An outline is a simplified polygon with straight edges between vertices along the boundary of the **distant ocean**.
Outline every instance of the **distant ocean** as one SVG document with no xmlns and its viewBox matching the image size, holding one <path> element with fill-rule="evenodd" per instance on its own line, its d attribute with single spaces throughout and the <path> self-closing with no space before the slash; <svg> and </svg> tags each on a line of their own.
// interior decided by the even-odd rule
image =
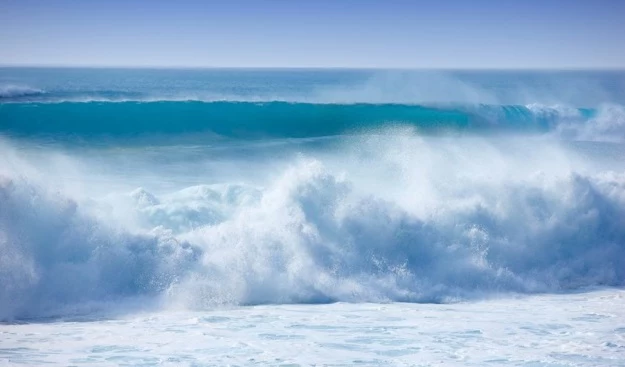
<svg viewBox="0 0 625 367">
<path fill-rule="evenodd" d="M 0 365 L 53 363 L 61 365 L 406 365 L 625 366 L 625 79 L 625 71 L 464 71 L 309 69 L 132 69 L 0 68 L 0 322 Z"/>
</svg>

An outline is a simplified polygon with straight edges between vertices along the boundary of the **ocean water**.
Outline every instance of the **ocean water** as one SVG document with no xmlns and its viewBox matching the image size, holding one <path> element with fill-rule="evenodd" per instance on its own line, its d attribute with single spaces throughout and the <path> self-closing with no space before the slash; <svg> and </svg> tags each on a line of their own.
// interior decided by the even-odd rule
<svg viewBox="0 0 625 367">
<path fill-rule="evenodd" d="M 625 314 L 622 310 L 625 280 L 625 71 L 476 71 L 213 69 L 199 70 L 0 68 L 0 365 L 332 365 L 625 366 Z"/>
</svg>

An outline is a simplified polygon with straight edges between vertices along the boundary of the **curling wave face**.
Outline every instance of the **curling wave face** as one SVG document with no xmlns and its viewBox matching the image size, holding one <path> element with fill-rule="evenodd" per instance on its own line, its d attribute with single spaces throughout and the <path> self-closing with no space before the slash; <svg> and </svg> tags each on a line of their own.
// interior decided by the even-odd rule
<svg viewBox="0 0 625 367">
<path fill-rule="evenodd" d="M 425 133 L 456 132 L 489 133 L 509 132 L 534 133 L 556 133 L 573 139 L 622 141 L 625 137 L 625 108 L 617 105 L 608 105 L 595 108 L 570 108 L 558 106 L 508 106 L 486 105 L 455 107 L 435 107 L 399 104 L 327 104 L 270 102 L 262 103 L 240 102 L 108 102 L 66 103 L 7 103 L 0 108 L 0 131 L 14 136 L 95 139 L 104 137 L 125 138 L 155 134 L 189 134 L 206 133 L 228 138 L 305 138 L 367 132 L 394 125 L 414 127 Z"/>
</svg>

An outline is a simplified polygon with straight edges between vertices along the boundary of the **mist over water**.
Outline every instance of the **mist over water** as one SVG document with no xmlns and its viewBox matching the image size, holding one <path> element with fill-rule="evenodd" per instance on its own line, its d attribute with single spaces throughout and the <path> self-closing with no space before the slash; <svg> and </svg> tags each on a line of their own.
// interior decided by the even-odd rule
<svg viewBox="0 0 625 367">
<path fill-rule="evenodd" d="M 564 292 L 623 286 L 625 275 L 625 115 L 620 86 L 625 76 L 586 73 L 522 74 L 387 74 L 362 77 L 362 71 L 98 71 L 67 70 L 58 75 L 51 71 L 1 69 L 0 81 L 24 86 L 0 96 L 0 319 L 5 320 L 141 308 L 205 309 L 226 305 L 346 302 L 452 302 L 518 294 Z"/>
</svg>

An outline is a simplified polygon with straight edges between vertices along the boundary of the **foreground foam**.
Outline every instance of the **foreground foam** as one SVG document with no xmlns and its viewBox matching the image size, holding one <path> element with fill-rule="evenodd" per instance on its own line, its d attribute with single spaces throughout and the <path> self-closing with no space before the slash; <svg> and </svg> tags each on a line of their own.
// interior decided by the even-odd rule
<svg viewBox="0 0 625 367">
<path fill-rule="evenodd" d="M 184 312 L 141 313 L 109 319 L 92 316 L 67 318 L 43 323 L 2 324 L 3 336 L 1 354 L 12 363 L 32 366 L 53 364 L 66 366 L 87 363 L 91 366 L 107 366 L 111 363 L 152 366 L 192 366 L 200 364 L 249 366 L 268 365 L 306 365 L 310 364 L 339 365 L 396 366 L 413 365 L 417 359 L 422 365 L 537 366 L 567 366 L 614 367 L 622 364 L 625 311 L 622 306 L 625 296 L 624 290 L 607 289 L 595 292 L 495 299 L 471 303 L 436 305 L 397 303 L 386 304 L 272 305 Z"/>
</svg>

